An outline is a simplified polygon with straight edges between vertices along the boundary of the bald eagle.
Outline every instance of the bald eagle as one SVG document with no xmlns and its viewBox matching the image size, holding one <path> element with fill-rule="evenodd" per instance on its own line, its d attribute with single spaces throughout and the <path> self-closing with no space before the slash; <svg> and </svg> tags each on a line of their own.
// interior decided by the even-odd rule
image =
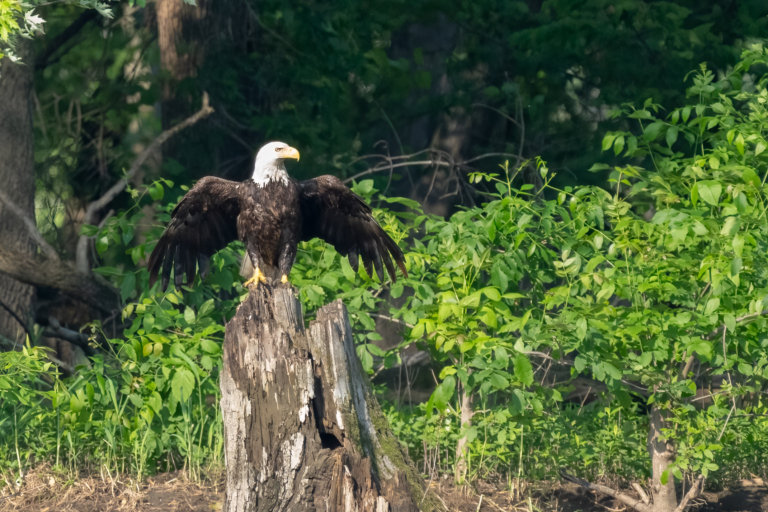
<svg viewBox="0 0 768 512">
<path fill-rule="evenodd" d="M 336 177 L 327 175 L 300 182 L 289 177 L 285 165 L 285 159 L 299 160 L 299 151 L 281 142 L 271 142 L 262 147 L 257 154 L 252 178 L 241 183 L 210 176 L 202 179 L 186 194 L 172 212 L 172 217 L 149 258 L 150 286 L 162 275 L 162 291 L 166 290 L 173 268 L 175 287 L 179 289 L 186 273 L 186 285 L 192 285 L 198 266 L 202 280 L 208 274 L 210 257 L 236 239 L 244 242 L 246 250 L 240 275 L 249 277 L 244 286 L 279 278 L 286 283 L 295 259 L 299 242 L 319 238 L 333 245 L 340 254 L 347 256 L 353 269 L 357 271 L 360 257 L 370 277 L 374 266 L 380 280 L 384 281 L 382 262 L 393 282 L 397 280 L 392 258 L 406 277 L 403 252 L 373 218 L 370 208 L 361 197 L 351 191 Z"/>
</svg>

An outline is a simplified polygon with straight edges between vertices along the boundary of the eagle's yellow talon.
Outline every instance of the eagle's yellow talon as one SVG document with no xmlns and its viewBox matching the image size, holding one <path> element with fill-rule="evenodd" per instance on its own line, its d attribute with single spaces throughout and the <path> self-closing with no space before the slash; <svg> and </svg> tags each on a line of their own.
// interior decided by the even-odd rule
<svg viewBox="0 0 768 512">
<path fill-rule="evenodd" d="M 287 275 L 283 275 L 280 282 L 284 284 L 288 282 L 288 277 Z"/>
<path fill-rule="evenodd" d="M 263 273 L 260 272 L 260 269 L 256 268 L 254 271 L 253 277 L 247 280 L 243 285 L 244 287 L 248 287 L 249 285 L 254 284 L 254 287 L 257 288 L 259 282 L 266 283 L 266 278 Z"/>
</svg>

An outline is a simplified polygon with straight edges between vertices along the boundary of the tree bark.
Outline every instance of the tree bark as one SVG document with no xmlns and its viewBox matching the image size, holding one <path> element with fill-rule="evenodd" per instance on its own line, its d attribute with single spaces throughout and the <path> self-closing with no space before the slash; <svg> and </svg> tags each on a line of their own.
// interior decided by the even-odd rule
<svg viewBox="0 0 768 512">
<path fill-rule="evenodd" d="M 668 473 L 667 484 L 661 484 L 661 477 L 675 459 L 675 450 L 672 444 L 662 439 L 662 430 L 669 426 L 662 410 L 654 405 L 651 410 L 647 447 L 652 463 L 652 474 L 651 491 L 653 499 L 653 512 L 674 512 L 678 506 L 675 488 L 675 477 Z"/>
<path fill-rule="evenodd" d="M 468 466 L 467 462 L 468 452 L 468 441 L 466 435 L 458 440 L 456 450 L 456 473 L 455 478 L 457 483 L 461 484 L 466 482 Z M 462 384 L 461 389 L 461 415 L 460 420 L 462 429 L 471 427 L 471 422 L 473 415 L 473 403 L 472 394 L 468 392 Z"/>
<path fill-rule="evenodd" d="M 12 63 L 7 57 L 0 62 L 0 185 L 8 197 L 31 218 L 35 218 L 34 204 L 35 186 L 32 108 L 31 94 L 33 85 L 34 59 L 31 41 L 19 37 L 17 51 L 25 64 Z M 14 317 L 4 309 L 9 308 L 28 325 L 32 312 L 35 288 L 6 275 L 0 274 L 0 302 L 5 307 L 0 307 L 0 335 L 15 341 L 23 340 L 25 330 Z M 9 211 L 6 206 L 0 203 L 0 245 L 19 254 L 21 258 L 31 258 L 35 250 L 35 242 L 21 219 Z"/>
<path fill-rule="evenodd" d="M 108 284 L 91 275 L 81 273 L 69 262 L 48 259 L 40 255 L 29 254 L 21 251 L 8 249 L 3 244 L 11 244 L 0 235 L 0 279 L 6 279 L 19 283 L 34 290 L 33 286 L 49 288 L 60 291 L 72 299 L 85 303 L 100 311 L 111 312 L 120 309 L 119 292 Z M 4 289 L 0 283 L 0 296 Z M 0 213 L 2 207 L 0 203 Z"/>
<path fill-rule="evenodd" d="M 168 129 L 179 120 L 188 116 L 191 111 L 190 98 L 177 98 L 175 85 L 182 80 L 196 76 L 197 70 L 204 58 L 204 46 L 203 41 L 208 32 L 207 28 L 208 0 L 197 0 L 195 5 L 189 5 L 180 0 L 157 0 L 158 43 L 162 67 L 168 74 L 163 84 L 162 95 L 162 129 Z"/>
<path fill-rule="evenodd" d="M 439 510 L 435 495 L 424 496 L 424 486 L 405 449 L 391 433 L 356 354 L 346 308 L 339 300 L 318 310 L 317 319 L 305 330 L 300 305 L 289 285 L 261 285 L 248 296 L 226 328 L 221 382 L 227 473 L 225 512 L 277 511 L 400 512 Z"/>
</svg>

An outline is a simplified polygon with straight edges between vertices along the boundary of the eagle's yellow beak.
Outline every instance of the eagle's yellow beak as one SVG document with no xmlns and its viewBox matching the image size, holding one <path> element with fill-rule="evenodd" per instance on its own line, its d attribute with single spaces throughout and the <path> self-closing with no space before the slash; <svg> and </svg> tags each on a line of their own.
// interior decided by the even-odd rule
<svg viewBox="0 0 768 512">
<path fill-rule="evenodd" d="M 281 152 L 281 157 L 287 159 L 295 159 L 299 162 L 300 156 L 298 150 L 290 146 L 286 148 Z"/>
</svg>

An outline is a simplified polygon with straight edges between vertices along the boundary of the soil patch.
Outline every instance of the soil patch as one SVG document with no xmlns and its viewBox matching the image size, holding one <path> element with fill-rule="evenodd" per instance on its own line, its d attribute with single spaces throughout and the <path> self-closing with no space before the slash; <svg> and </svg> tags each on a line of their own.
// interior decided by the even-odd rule
<svg viewBox="0 0 768 512">
<path fill-rule="evenodd" d="M 20 511 L 25 512 L 110 512 L 125 511 L 148 512 L 216 512 L 222 509 L 224 484 L 223 474 L 209 477 L 203 485 L 189 481 L 182 472 L 165 473 L 147 479 L 138 487 L 128 478 L 111 480 L 98 475 L 84 475 L 73 481 L 66 481 L 63 476 L 43 468 L 26 476 L 24 485 L 16 495 L 9 495 L 8 490 L 0 489 L 0 512 Z M 602 496 L 571 483 L 551 482 L 540 482 L 531 487 L 526 485 L 512 493 L 507 487 L 483 482 L 470 486 L 457 487 L 448 480 L 430 482 L 430 491 L 436 494 L 449 512 L 603 512 L 607 511 L 624 512 L 628 508 L 608 497 Z M 705 492 L 693 510 L 700 512 L 768 512 L 768 486 L 760 479 L 744 480 L 721 492 Z"/>
<path fill-rule="evenodd" d="M 96 476 L 83 476 L 73 481 L 65 481 L 62 476 L 50 471 L 41 470 L 26 476 L 24 485 L 14 496 L 0 489 L 0 512 L 18 511 L 23 512 L 56 512 L 60 511 L 87 512 L 137 511 L 144 512 L 213 512 L 221 509 L 223 500 L 223 479 L 217 478 L 202 484 L 189 481 L 181 472 L 164 473 L 147 479 L 139 487 L 128 478 L 124 479 Z"/>
</svg>

